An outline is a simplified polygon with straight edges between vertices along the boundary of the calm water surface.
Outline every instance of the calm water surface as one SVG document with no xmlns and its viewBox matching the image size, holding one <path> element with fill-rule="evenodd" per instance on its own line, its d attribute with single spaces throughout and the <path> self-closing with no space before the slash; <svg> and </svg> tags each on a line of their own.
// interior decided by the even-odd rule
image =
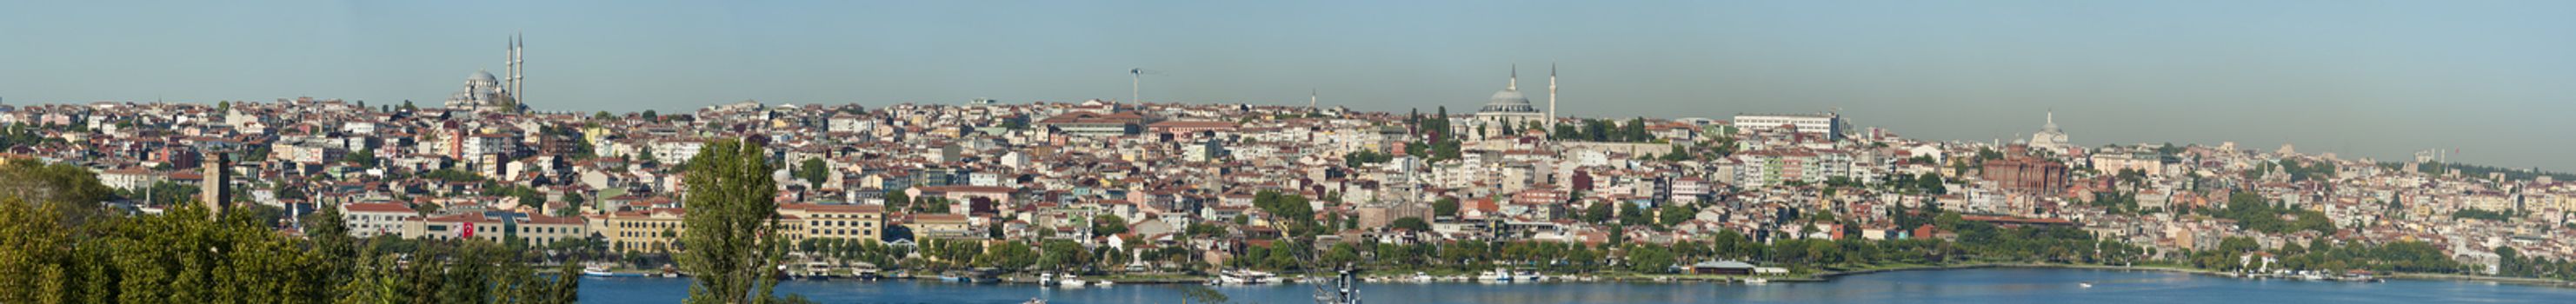
<svg viewBox="0 0 2576 304">
<path fill-rule="evenodd" d="M 1779 283 L 1757 286 L 1710 283 L 1552 283 L 1503 285 L 1466 283 L 1405 284 L 1363 284 L 1363 299 L 1370 303 L 1974 303 L 1978 304 L 2051 303 L 2109 304 L 2118 303 L 2576 303 L 2576 289 L 2471 282 L 2394 280 L 2384 283 L 2357 283 L 2244 280 L 2174 273 L 2060 269 L 1975 269 L 1895 272 L 1843 277 L 1827 283 Z M 1122 285 L 1104 288 L 1043 288 L 1030 285 L 959 284 L 897 280 L 877 282 L 843 281 L 792 281 L 781 284 L 780 293 L 799 293 L 823 303 L 1018 303 L 1033 298 L 1046 298 L 1053 303 L 1179 303 L 1175 288 L 1157 285 Z M 588 278 L 582 283 L 581 300 L 593 303 L 675 303 L 686 296 L 688 280 L 666 278 Z M 1250 287 L 1215 287 L 1237 302 L 1280 304 L 1312 303 L 1310 285 L 1274 285 Z M 2095 287 L 2083 288 L 2076 282 L 2093 282 Z"/>
</svg>

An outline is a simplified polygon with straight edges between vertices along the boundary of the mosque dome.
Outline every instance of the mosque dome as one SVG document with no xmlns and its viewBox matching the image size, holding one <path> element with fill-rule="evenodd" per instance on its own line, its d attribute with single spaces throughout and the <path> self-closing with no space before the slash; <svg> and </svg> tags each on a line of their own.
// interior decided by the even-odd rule
<svg viewBox="0 0 2576 304">
<path fill-rule="evenodd" d="M 1492 95 L 1489 102 L 1482 107 L 1479 112 L 1512 112 L 1516 113 L 1531 112 L 1538 112 L 1532 104 L 1523 94 L 1514 89 L 1506 89 L 1497 92 Z"/>
<path fill-rule="evenodd" d="M 466 79 L 471 83 L 498 83 L 497 77 L 492 74 L 488 73 L 488 71 L 479 70 Z"/>
</svg>

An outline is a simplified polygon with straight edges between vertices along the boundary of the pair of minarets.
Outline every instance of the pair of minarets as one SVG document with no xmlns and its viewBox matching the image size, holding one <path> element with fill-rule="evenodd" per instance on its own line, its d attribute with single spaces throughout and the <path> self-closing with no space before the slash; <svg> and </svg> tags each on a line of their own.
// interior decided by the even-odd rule
<svg viewBox="0 0 2576 304">
<path fill-rule="evenodd" d="M 505 63 L 507 76 L 503 77 L 504 89 L 514 104 L 523 104 L 521 95 L 524 63 L 523 56 L 523 39 L 515 34 L 510 40 L 507 49 Z"/>
</svg>

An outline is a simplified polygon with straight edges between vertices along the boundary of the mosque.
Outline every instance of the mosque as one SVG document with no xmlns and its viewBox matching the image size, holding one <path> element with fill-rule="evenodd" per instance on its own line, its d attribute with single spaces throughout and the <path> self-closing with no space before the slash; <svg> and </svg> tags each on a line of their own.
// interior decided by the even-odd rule
<svg viewBox="0 0 2576 304">
<path fill-rule="evenodd" d="M 1477 138 L 1485 138 L 1509 136 L 1511 130 L 1527 130 L 1533 128 L 1544 130 L 1552 130 L 1556 88 L 1554 71 L 1552 67 L 1549 80 L 1549 107 L 1544 113 L 1521 93 L 1517 89 L 1517 73 L 1515 68 L 1505 89 L 1492 94 L 1488 102 L 1475 113 L 1472 121 L 1459 127 L 1464 133 Z"/>
<path fill-rule="evenodd" d="M 2067 135 L 2054 123 L 2053 110 L 2048 113 L 2045 124 L 2040 132 L 2033 135 L 2027 143 L 2031 148 L 2050 151 L 2061 154 L 2067 153 L 2070 146 Z"/>
<path fill-rule="evenodd" d="M 523 67 L 521 39 L 513 36 L 507 49 L 505 62 L 507 78 L 497 77 L 487 71 L 479 70 L 469 76 L 463 89 L 451 95 L 444 103 L 444 107 L 453 110 L 461 110 L 481 112 L 518 112 L 526 110 L 526 106 L 520 102 L 520 84 L 523 77 L 521 73 Z"/>
</svg>

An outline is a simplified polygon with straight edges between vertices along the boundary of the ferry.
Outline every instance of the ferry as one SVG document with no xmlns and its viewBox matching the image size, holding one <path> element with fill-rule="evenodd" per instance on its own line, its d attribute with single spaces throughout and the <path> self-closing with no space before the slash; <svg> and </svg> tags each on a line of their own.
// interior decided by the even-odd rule
<svg viewBox="0 0 2576 304">
<path fill-rule="evenodd" d="M 1232 285 L 1242 285 L 1265 284 L 1278 283 L 1277 279 L 1275 275 L 1270 273 L 1250 270 L 1239 270 L 1235 271 L 1221 271 L 1217 282 L 1221 284 Z"/>
<path fill-rule="evenodd" d="M 622 274 L 609 271 L 608 268 L 599 266 L 591 266 L 589 267 L 585 267 L 582 273 L 585 276 L 602 277 L 638 276 L 633 274 Z"/>
<path fill-rule="evenodd" d="M 1082 287 L 1088 285 L 1087 281 L 1080 279 L 1075 275 L 1068 274 L 1059 275 L 1052 273 L 1042 273 L 1039 278 L 1039 282 L 1042 286 L 1055 287 Z"/>
</svg>

